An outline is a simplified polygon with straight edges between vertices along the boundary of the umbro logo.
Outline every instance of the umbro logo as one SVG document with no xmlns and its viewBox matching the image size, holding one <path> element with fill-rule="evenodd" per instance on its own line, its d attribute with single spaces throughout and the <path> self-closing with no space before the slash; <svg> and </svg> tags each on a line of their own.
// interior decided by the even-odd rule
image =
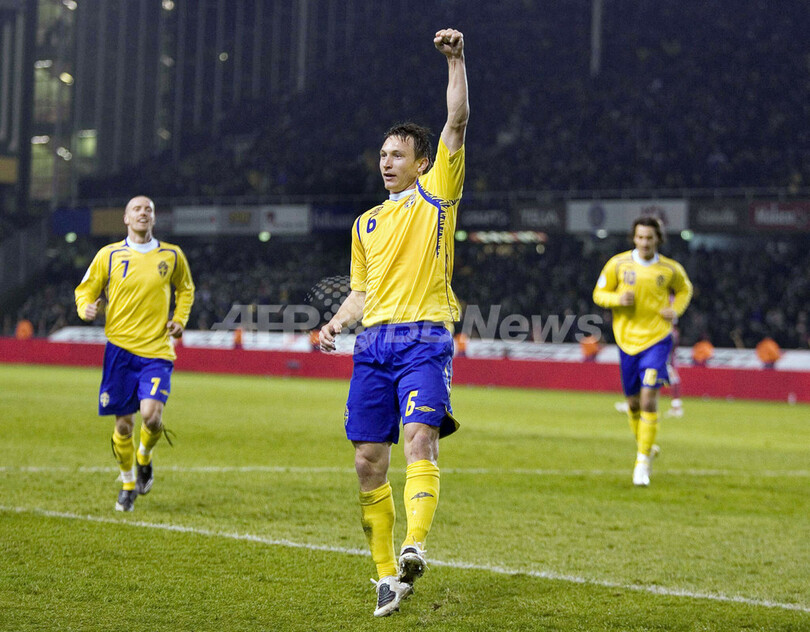
<svg viewBox="0 0 810 632">
<path fill-rule="evenodd" d="M 435 409 L 425 405 L 417 407 L 416 406 L 416 410 L 423 412 L 435 412 Z"/>
<path fill-rule="evenodd" d="M 427 492 L 420 492 L 415 495 L 411 497 L 411 500 L 428 497 L 434 497 L 433 495 Z"/>
</svg>

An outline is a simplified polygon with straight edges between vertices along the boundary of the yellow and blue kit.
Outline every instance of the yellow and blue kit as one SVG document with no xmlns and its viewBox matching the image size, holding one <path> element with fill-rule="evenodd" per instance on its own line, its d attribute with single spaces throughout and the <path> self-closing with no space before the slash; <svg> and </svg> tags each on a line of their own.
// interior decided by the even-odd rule
<svg viewBox="0 0 810 632">
<path fill-rule="evenodd" d="M 672 307 L 678 316 L 682 315 L 691 300 L 693 287 L 683 267 L 673 259 L 657 254 L 649 261 L 643 260 L 636 251 L 627 251 L 614 256 L 604 266 L 593 293 L 593 300 L 598 305 L 612 310 L 614 336 L 620 351 L 620 362 L 623 387 L 626 395 L 638 393 L 641 387 L 657 388 L 668 383 L 667 361 L 672 345 L 673 323 L 665 319 L 660 313 L 664 308 Z M 634 305 L 620 306 L 620 296 L 630 290 L 634 295 Z"/>
<path fill-rule="evenodd" d="M 362 323 L 367 329 L 358 336 L 354 353 L 354 368 L 347 404 L 345 424 L 348 438 L 356 441 L 397 442 L 399 422 L 415 421 L 439 427 L 441 437 L 451 433 L 459 426 L 453 418 L 450 403 L 453 345 L 450 327 L 459 317 L 459 304 L 451 286 L 457 211 L 462 192 L 465 170 L 464 146 L 452 154 L 440 139 L 434 166 L 418 179 L 414 189 L 390 196 L 388 200 L 364 213 L 354 222 L 352 233 L 351 289 L 366 293 Z"/>
<path fill-rule="evenodd" d="M 459 319 L 459 305 L 451 286 L 453 271 L 454 243 L 458 204 L 461 198 L 465 171 L 464 146 L 452 155 L 440 140 L 435 163 L 428 173 L 417 179 L 416 189 L 397 195 L 364 213 L 353 224 L 352 239 L 351 290 L 366 292 L 362 325 L 368 327 L 382 323 L 403 323 L 424 321 L 452 323 Z"/>
<path fill-rule="evenodd" d="M 164 242 L 153 241 L 148 251 L 139 244 L 130 244 L 126 239 L 106 246 L 97 253 L 75 293 L 78 314 L 83 319 L 86 307 L 102 295 L 106 295 L 106 314 L 105 335 L 111 343 L 133 354 L 147 358 L 161 358 L 172 361 L 177 357 L 167 328 L 171 303 L 171 287 L 175 287 L 175 309 L 172 319 L 185 328 L 193 302 L 195 289 L 186 257 L 178 246 Z"/>
<path fill-rule="evenodd" d="M 80 317 L 84 318 L 86 307 L 103 295 L 107 300 L 105 333 L 108 340 L 104 356 L 104 364 L 99 399 L 99 415 L 126 415 L 138 411 L 141 399 L 155 399 L 166 404 L 171 388 L 171 374 L 176 356 L 167 325 L 171 303 L 171 287 L 175 287 L 175 311 L 172 319 L 185 328 L 194 298 L 194 286 L 186 257 L 178 246 L 154 240 L 147 244 L 131 244 L 125 239 L 102 248 L 95 257 L 75 293 L 77 309 Z"/>
<path fill-rule="evenodd" d="M 634 355 L 658 342 L 671 334 L 673 325 L 661 316 L 661 310 L 671 306 L 679 316 L 683 314 L 691 299 L 693 290 L 692 285 L 683 267 L 674 260 L 658 254 L 648 262 L 641 259 L 635 251 L 627 251 L 614 256 L 605 264 L 593 293 L 593 300 L 598 305 L 612 310 L 614 335 L 617 345 L 626 353 Z M 635 297 L 633 306 L 620 306 L 620 296 L 627 291 L 632 291 Z"/>
</svg>

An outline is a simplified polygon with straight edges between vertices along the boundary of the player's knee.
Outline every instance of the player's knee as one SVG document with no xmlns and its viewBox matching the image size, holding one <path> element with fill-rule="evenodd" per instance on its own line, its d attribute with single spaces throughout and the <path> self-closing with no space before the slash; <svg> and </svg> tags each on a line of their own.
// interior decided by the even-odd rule
<svg viewBox="0 0 810 632">
<path fill-rule="evenodd" d="M 118 433 L 123 436 L 127 436 L 133 432 L 134 424 L 134 415 L 124 415 L 116 418 L 115 424 L 115 428 Z"/>
<path fill-rule="evenodd" d="M 363 489 L 374 489 L 385 483 L 387 472 L 387 462 L 373 459 L 363 452 L 357 451 L 355 455 L 355 468 L 360 484 Z"/>
<path fill-rule="evenodd" d="M 162 430 L 162 410 L 158 407 L 153 407 L 151 408 L 145 408 L 141 410 L 142 422 L 147 428 L 153 434 Z"/>
<path fill-rule="evenodd" d="M 640 403 L 640 407 L 643 412 L 652 413 L 657 412 L 657 397 L 649 397 L 647 398 L 642 398 Z"/>
<path fill-rule="evenodd" d="M 405 436 L 405 452 L 406 460 L 410 463 L 421 460 L 428 460 L 435 463 L 438 458 L 438 429 L 433 427 L 422 424 L 409 424 L 408 431 Z"/>
</svg>

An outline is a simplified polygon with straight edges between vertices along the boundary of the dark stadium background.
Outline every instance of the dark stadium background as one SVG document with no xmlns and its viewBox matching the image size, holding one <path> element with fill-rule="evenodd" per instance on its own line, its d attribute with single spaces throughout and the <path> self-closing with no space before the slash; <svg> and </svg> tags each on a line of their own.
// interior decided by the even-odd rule
<svg viewBox="0 0 810 632">
<path fill-rule="evenodd" d="M 99 221 L 136 193 L 154 197 L 158 211 L 157 237 L 181 243 L 189 257 L 199 294 L 188 328 L 206 329 L 223 318 L 233 303 L 300 304 L 321 278 L 348 274 L 350 219 L 384 197 L 375 159 L 383 131 L 394 121 L 412 118 L 439 131 L 444 119 L 444 65 L 429 43 L 434 30 L 450 25 L 465 32 L 471 100 L 465 195 L 461 206 L 454 287 L 465 304 L 502 305 L 503 312 L 530 315 L 599 313 L 589 297 L 600 268 L 608 256 L 629 245 L 624 232 L 566 231 L 566 204 L 572 200 L 686 200 L 687 227 L 671 234 L 662 252 L 683 262 L 695 285 L 695 297 L 680 326 L 684 346 L 706 337 L 717 347 L 751 347 L 770 336 L 784 349 L 808 349 L 810 198 L 810 16 L 805 2 L 738 2 L 583 0 L 473 2 L 459 0 L 368 2 L 357 0 L 197 0 L 0 0 L 0 289 L 3 335 L 12 336 L 19 319 L 30 320 L 38 337 L 78 322 L 72 293 L 97 247 L 123 237 L 123 226 Z M 288 204 L 316 207 L 322 224 L 304 232 L 259 240 L 257 234 L 173 235 L 167 218 L 176 207 L 250 208 Z M 544 234 L 542 243 L 480 243 L 468 238 L 478 230 L 507 236 L 522 229 Z"/>
</svg>

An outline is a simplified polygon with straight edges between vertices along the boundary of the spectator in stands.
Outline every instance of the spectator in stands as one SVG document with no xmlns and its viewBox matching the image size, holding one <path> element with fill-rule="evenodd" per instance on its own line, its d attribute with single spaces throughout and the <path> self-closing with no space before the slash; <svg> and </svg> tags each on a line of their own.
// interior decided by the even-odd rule
<svg viewBox="0 0 810 632">
<path fill-rule="evenodd" d="M 28 319 L 22 318 L 24 319 L 19 320 L 16 326 L 15 331 L 15 338 L 18 340 L 27 340 L 33 337 L 34 331 L 33 324 Z"/>
<path fill-rule="evenodd" d="M 580 341 L 580 345 L 584 362 L 595 362 L 597 356 L 601 349 L 601 343 L 599 339 L 592 335 L 583 337 Z"/>
<path fill-rule="evenodd" d="M 694 366 L 698 366 L 705 367 L 714 354 L 714 347 L 708 338 L 704 335 L 700 340 L 693 345 L 692 350 L 692 358 Z"/>
<path fill-rule="evenodd" d="M 466 357 L 467 348 L 469 341 L 469 337 L 466 333 L 462 332 L 457 332 L 454 337 L 454 353 L 455 357 Z"/>
<path fill-rule="evenodd" d="M 781 358 L 782 354 L 780 347 L 772 338 L 766 337 L 757 344 L 755 349 L 757 356 L 762 362 L 765 369 L 774 369 L 777 361 Z"/>
</svg>

